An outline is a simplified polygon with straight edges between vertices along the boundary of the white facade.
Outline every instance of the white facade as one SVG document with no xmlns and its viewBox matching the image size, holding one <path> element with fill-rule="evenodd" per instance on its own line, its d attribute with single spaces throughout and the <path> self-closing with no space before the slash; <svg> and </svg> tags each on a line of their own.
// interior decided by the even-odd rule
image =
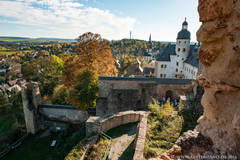
<svg viewBox="0 0 240 160">
<path fill-rule="evenodd" d="M 183 24 L 182 29 L 178 34 L 177 40 L 175 46 L 169 46 L 170 49 L 167 50 L 160 55 L 156 62 L 156 74 L 157 78 L 175 78 L 192 79 L 196 79 L 196 77 L 198 70 L 198 63 L 196 63 L 197 58 L 192 58 L 197 56 L 196 51 L 196 46 L 191 48 L 190 41 L 190 33 L 187 29 L 188 25 L 186 21 Z M 175 47 L 175 51 L 171 49 L 171 48 Z M 165 57 L 170 57 L 169 59 Z"/>
</svg>

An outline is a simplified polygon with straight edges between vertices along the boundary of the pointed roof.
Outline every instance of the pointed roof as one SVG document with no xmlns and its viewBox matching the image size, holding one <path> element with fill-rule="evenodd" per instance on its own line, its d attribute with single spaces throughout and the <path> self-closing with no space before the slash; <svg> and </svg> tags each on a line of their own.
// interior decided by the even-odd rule
<svg viewBox="0 0 240 160">
<path fill-rule="evenodd" d="M 151 36 L 151 32 L 150 34 L 149 38 L 149 42 L 152 42 Z"/>
</svg>

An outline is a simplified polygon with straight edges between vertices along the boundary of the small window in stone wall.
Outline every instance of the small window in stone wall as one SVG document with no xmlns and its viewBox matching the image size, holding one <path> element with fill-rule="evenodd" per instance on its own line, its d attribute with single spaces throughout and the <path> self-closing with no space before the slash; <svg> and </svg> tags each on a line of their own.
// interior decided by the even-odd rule
<svg viewBox="0 0 240 160">
<path fill-rule="evenodd" d="M 178 69 L 176 69 L 176 72 L 178 72 Z"/>
<path fill-rule="evenodd" d="M 186 44 L 186 41 L 183 42 Z"/>
<path fill-rule="evenodd" d="M 187 51 L 185 50 L 187 49 L 183 48 L 183 52 Z"/>
<path fill-rule="evenodd" d="M 179 41 L 179 44 L 181 44 L 181 41 Z"/>
<path fill-rule="evenodd" d="M 182 49 L 178 48 L 178 52 Z"/>
<path fill-rule="evenodd" d="M 179 66 L 179 62 L 176 62 L 176 65 Z"/>
</svg>

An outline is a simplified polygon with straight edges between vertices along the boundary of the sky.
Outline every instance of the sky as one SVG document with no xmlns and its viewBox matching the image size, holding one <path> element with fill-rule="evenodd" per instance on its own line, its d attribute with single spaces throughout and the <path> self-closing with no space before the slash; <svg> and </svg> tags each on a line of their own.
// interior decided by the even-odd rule
<svg viewBox="0 0 240 160">
<path fill-rule="evenodd" d="M 37 38 L 39 37 L 64 38 L 74 39 L 86 32 L 100 33 L 101 36 L 110 40 L 117 40 L 125 38 L 129 38 L 131 30 L 133 38 L 138 39 L 148 40 L 150 32 L 152 36 L 152 40 L 161 41 L 176 41 L 177 33 L 181 30 L 182 24 L 186 16 L 189 25 L 188 27 L 191 34 L 192 41 L 196 41 L 196 33 L 201 24 L 199 18 L 197 10 L 198 0 L 0 0 L 0 36 L 15 36 Z"/>
</svg>

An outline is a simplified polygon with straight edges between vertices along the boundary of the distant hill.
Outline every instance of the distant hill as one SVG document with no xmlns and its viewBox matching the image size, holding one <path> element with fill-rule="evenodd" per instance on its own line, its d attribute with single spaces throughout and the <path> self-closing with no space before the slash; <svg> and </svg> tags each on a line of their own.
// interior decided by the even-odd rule
<svg viewBox="0 0 240 160">
<path fill-rule="evenodd" d="M 19 37 L 14 37 L 0 36 L 0 41 L 15 42 L 19 42 L 23 41 L 28 42 L 36 42 L 51 41 L 56 41 L 67 42 L 76 41 L 73 39 L 68 39 L 52 38 L 45 38 L 43 37 L 39 38 L 35 38 Z"/>
<path fill-rule="evenodd" d="M 40 40 L 53 41 L 76 41 L 73 39 L 67 39 L 53 38 L 36 38 L 36 40 Z"/>
</svg>

